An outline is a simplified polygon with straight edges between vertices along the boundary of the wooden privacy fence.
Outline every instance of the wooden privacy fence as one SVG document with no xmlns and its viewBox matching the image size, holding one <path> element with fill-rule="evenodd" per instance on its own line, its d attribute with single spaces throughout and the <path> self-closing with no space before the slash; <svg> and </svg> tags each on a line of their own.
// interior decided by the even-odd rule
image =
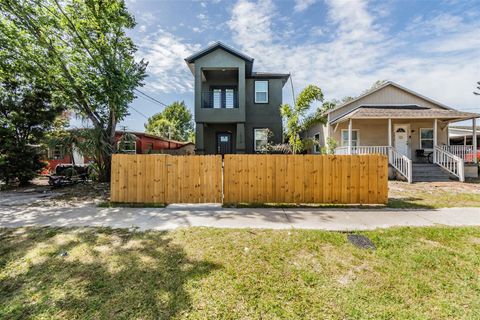
<svg viewBox="0 0 480 320">
<path fill-rule="evenodd" d="M 119 154 L 112 157 L 112 165 L 111 202 L 163 203 L 241 203 L 327 203 L 350 204 L 381 204 L 388 202 L 388 158 L 384 155 L 225 155 L 223 165 L 221 156 L 181 156 L 159 155 L 125 155 Z"/>
<path fill-rule="evenodd" d="M 231 203 L 245 202 L 250 203 L 328 203 L 351 204 L 383 204 L 388 202 L 388 158 L 384 155 L 242 155 L 226 155 L 224 159 L 224 203 Z"/>
<path fill-rule="evenodd" d="M 116 154 L 112 156 L 111 202 L 161 203 L 215 203 L 222 202 L 222 161 L 221 156 L 188 156 L 152 155 L 132 155 Z"/>
</svg>

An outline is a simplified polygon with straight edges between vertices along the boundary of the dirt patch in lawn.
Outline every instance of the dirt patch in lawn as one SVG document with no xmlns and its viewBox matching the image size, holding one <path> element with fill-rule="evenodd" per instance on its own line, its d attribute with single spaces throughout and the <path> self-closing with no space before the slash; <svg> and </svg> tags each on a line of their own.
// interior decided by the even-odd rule
<svg viewBox="0 0 480 320">
<path fill-rule="evenodd" d="M 480 178 L 462 183 L 454 181 L 448 182 L 422 182 L 410 184 L 405 182 L 395 181 L 389 181 L 389 207 L 402 208 L 431 208 L 454 207 L 480 207 Z"/>
<path fill-rule="evenodd" d="M 108 202 L 110 195 L 110 186 L 108 183 L 86 182 L 58 188 L 53 188 L 48 185 L 48 178 L 41 177 L 33 180 L 30 185 L 23 187 L 10 188 L 0 192 L 0 196 L 4 195 L 12 198 L 12 201 L 5 201 L 5 205 L 17 205 L 40 206 L 83 206 L 87 204 L 98 204 Z M 21 198 L 21 202 L 16 198 Z"/>
</svg>

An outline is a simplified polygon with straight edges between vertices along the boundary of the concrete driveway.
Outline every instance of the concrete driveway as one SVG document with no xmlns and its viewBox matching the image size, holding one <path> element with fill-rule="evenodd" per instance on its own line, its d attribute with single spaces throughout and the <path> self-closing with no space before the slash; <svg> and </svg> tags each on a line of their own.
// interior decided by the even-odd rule
<svg viewBox="0 0 480 320">
<path fill-rule="evenodd" d="M 27 205 L 17 204 L 15 205 L 0 205 L 0 227 L 43 226 L 87 226 L 121 228 L 137 228 L 141 230 L 168 230 L 177 228 L 194 226 L 228 228 L 255 228 L 288 229 L 292 228 L 330 230 L 337 231 L 366 230 L 399 226 L 431 226 L 436 225 L 459 226 L 480 226 L 480 208 L 449 208 L 434 210 L 343 209 L 240 209 L 223 208 L 218 204 L 186 205 L 171 205 L 165 208 L 99 208 L 91 204 L 67 207 Z"/>
</svg>

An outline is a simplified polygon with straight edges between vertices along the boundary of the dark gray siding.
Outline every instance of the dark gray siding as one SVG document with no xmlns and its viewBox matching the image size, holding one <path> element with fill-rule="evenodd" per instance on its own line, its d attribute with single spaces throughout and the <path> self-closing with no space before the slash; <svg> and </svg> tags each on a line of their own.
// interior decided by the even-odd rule
<svg viewBox="0 0 480 320">
<path fill-rule="evenodd" d="M 246 79 L 246 84 L 245 88 L 246 96 L 246 117 L 245 130 L 246 152 L 249 153 L 254 153 L 254 128 L 269 128 L 273 133 L 273 137 L 272 139 L 274 143 L 282 143 L 282 119 L 280 113 L 280 107 L 282 103 L 282 79 L 257 79 L 258 80 L 268 80 L 269 84 L 269 98 L 267 104 L 256 104 L 254 98 L 254 82 L 256 79 Z"/>
<path fill-rule="evenodd" d="M 236 124 L 220 124 L 214 123 L 216 124 L 209 124 L 204 127 L 204 142 L 205 154 L 216 154 L 217 133 L 228 132 L 232 134 L 232 149 L 233 153 L 236 153 Z"/>
</svg>

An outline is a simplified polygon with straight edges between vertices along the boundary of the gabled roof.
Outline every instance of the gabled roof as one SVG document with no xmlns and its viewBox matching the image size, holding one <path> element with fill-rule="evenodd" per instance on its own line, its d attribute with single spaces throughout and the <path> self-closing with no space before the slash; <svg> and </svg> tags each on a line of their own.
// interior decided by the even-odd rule
<svg viewBox="0 0 480 320">
<path fill-rule="evenodd" d="M 211 45 L 193 54 L 186 58 L 184 59 L 188 63 L 194 63 L 194 61 L 218 49 L 223 49 L 223 50 L 244 60 L 247 62 L 253 63 L 254 59 L 229 46 L 219 41 L 217 41 Z"/>
<path fill-rule="evenodd" d="M 254 59 L 227 45 L 219 41 L 217 41 L 211 45 L 195 53 L 184 59 L 193 75 L 194 73 L 194 65 L 196 60 L 218 49 L 224 50 L 225 51 L 245 61 L 246 75 L 250 75 L 252 72 Z"/>
<path fill-rule="evenodd" d="M 363 94 L 359 96 L 354 99 L 340 105 L 335 108 L 328 111 L 327 113 L 331 113 L 332 112 L 340 109 L 353 103 L 382 89 L 388 86 L 392 86 L 404 91 L 421 98 L 434 104 L 440 107 L 441 108 L 449 110 L 453 110 L 452 108 L 432 99 L 418 93 L 402 86 L 392 81 L 387 81 L 378 87 Z"/>
</svg>

